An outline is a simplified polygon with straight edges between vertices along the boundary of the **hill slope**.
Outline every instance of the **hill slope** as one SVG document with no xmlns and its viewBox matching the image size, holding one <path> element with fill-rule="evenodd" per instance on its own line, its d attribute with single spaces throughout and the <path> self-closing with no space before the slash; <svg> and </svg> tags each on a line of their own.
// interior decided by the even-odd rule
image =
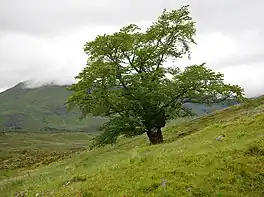
<svg viewBox="0 0 264 197">
<path fill-rule="evenodd" d="M 11 178 L 7 181 L 0 182 L 0 192 L 5 196 L 12 196 L 18 191 L 28 192 L 28 196 L 106 196 L 110 197 L 123 196 L 129 197 L 136 196 L 156 196 L 176 196 L 229 197 L 233 196 L 242 197 L 250 196 L 259 197 L 264 197 L 264 97 L 254 100 L 252 104 L 234 106 L 191 121 L 181 123 L 164 129 L 165 144 L 149 146 L 145 136 L 128 139 L 120 138 L 118 144 L 84 152 L 69 159 L 55 163 L 49 166 L 43 166 L 28 175 Z"/>
<path fill-rule="evenodd" d="M 78 120 L 81 114 L 77 111 L 67 112 L 66 108 L 64 104 L 71 92 L 65 90 L 66 86 L 48 85 L 36 88 L 25 88 L 25 83 L 20 83 L 12 88 L 0 94 L 0 130 L 25 130 L 30 131 L 53 130 L 57 131 L 64 130 L 69 130 L 67 131 L 76 130 L 82 130 L 92 132 L 98 128 L 106 119 L 100 118 L 88 117 L 83 121 Z"/>
<path fill-rule="evenodd" d="M 106 119 L 102 118 L 87 117 L 85 121 L 79 121 L 80 113 L 79 111 L 75 111 L 67 112 L 66 108 L 64 104 L 71 92 L 65 90 L 66 86 L 48 85 L 36 88 L 25 88 L 25 81 L 0 94 L 0 130 L 31 131 L 45 131 L 49 130 L 56 131 L 84 131 L 93 132 L 101 126 Z M 194 104 L 190 103 L 186 105 L 191 108 L 199 115 L 226 107 L 221 105 L 206 106 L 201 104 Z"/>
</svg>

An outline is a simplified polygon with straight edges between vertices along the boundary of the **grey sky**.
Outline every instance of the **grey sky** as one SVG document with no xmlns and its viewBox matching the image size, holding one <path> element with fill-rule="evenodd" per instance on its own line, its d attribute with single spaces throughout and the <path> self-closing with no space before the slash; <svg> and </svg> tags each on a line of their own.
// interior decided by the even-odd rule
<svg viewBox="0 0 264 197">
<path fill-rule="evenodd" d="M 51 80 L 55 80 L 60 84 L 71 83 L 74 77 L 85 64 L 86 57 L 81 50 L 85 42 L 92 39 L 98 34 L 116 31 L 125 24 L 134 23 L 145 26 L 154 21 L 164 8 L 175 9 L 185 4 L 190 4 L 191 13 L 196 22 L 197 32 L 197 46 L 193 47 L 193 56 L 190 62 L 186 60 L 180 61 L 181 65 L 186 65 L 190 63 L 195 63 L 207 62 L 209 67 L 224 73 L 227 81 L 238 84 L 245 88 L 248 95 L 264 94 L 264 80 L 260 80 L 264 74 L 264 39 L 262 35 L 264 31 L 264 13 L 262 9 L 264 5 L 264 0 L 224 0 L 220 1 L 204 0 L 154 0 L 98 0 L 94 1 L 80 0 L 76 1 L 72 0 L 0 0 L 0 91 L 12 86 L 21 81 L 32 79 L 45 82 Z"/>
</svg>

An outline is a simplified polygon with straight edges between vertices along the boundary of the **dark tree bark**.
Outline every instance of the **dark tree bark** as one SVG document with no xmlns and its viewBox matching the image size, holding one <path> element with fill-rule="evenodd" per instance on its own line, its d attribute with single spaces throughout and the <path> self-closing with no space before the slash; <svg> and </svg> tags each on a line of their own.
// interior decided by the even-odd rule
<svg viewBox="0 0 264 197">
<path fill-rule="evenodd" d="M 147 129 L 147 135 L 149 139 L 151 144 L 156 145 L 154 144 L 159 144 L 163 143 L 163 137 L 162 133 L 161 128 L 165 126 L 166 122 L 165 112 L 160 110 L 159 109 L 157 113 L 154 113 L 150 116 L 148 116 L 146 127 Z"/>
<path fill-rule="evenodd" d="M 163 137 L 161 129 L 161 127 L 156 127 L 152 128 L 147 131 L 147 135 L 150 141 L 150 142 L 152 145 L 159 144 L 163 143 Z"/>
</svg>

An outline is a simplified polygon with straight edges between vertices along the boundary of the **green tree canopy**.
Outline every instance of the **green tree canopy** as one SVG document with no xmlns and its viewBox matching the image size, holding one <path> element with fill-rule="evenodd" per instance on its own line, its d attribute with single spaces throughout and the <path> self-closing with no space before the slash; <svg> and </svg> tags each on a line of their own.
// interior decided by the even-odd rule
<svg viewBox="0 0 264 197">
<path fill-rule="evenodd" d="M 119 31 L 110 35 L 105 34 L 97 37 L 92 41 L 85 43 L 84 50 L 88 56 L 87 65 L 79 74 L 76 78 L 78 83 L 72 85 L 69 90 L 74 91 L 73 95 L 68 99 L 68 107 L 77 106 L 81 109 L 83 118 L 89 114 L 96 116 L 105 116 L 110 118 L 108 122 L 101 127 L 103 133 L 96 138 L 96 145 L 101 145 L 114 143 L 119 135 L 132 136 L 142 134 L 146 132 L 152 144 L 162 143 L 163 140 L 161 128 L 165 126 L 167 120 L 177 117 L 182 117 L 193 113 L 182 104 L 189 102 L 200 103 L 217 103 L 225 101 L 228 99 L 243 99 L 244 94 L 243 89 L 236 85 L 232 85 L 224 83 L 223 74 L 214 72 L 205 67 L 205 63 L 198 65 L 191 65 L 182 70 L 178 67 L 174 65 L 165 66 L 165 62 L 176 60 L 186 55 L 190 55 L 190 44 L 195 43 L 194 38 L 196 30 L 194 22 L 191 17 L 187 5 L 169 12 L 165 10 L 151 26 L 145 31 L 141 30 L 137 25 L 133 24 L 126 26 Z"/>
</svg>

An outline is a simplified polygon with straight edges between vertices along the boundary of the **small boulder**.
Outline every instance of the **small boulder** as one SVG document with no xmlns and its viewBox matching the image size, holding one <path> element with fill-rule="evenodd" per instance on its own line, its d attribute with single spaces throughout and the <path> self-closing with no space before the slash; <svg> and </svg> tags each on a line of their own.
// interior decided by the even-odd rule
<svg viewBox="0 0 264 197">
<path fill-rule="evenodd" d="M 217 137 L 216 140 L 220 141 L 224 139 L 225 135 L 221 135 Z"/>
</svg>

